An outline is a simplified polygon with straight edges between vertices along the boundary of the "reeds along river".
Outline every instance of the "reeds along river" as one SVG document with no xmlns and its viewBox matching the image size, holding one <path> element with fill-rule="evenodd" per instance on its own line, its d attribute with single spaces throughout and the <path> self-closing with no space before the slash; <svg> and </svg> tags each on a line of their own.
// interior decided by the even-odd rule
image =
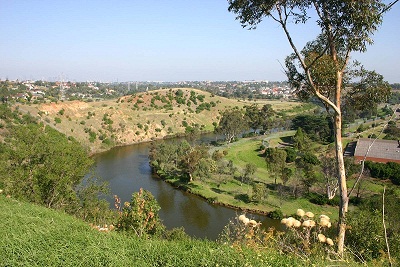
<svg viewBox="0 0 400 267">
<path fill-rule="evenodd" d="M 211 204 L 201 198 L 176 189 L 167 183 L 156 177 L 152 173 L 149 163 L 148 154 L 149 156 L 150 143 L 144 143 L 122 147 L 117 147 L 107 152 L 94 156 L 96 162 L 95 171 L 103 180 L 109 182 L 111 193 L 109 200 L 113 206 L 113 195 L 118 195 L 121 199 L 121 203 L 131 200 L 132 193 L 137 192 L 141 188 L 148 190 L 154 195 L 161 207 L 159 214 L 164 223 L 168 229 L 176 227 L 183 227 L 190 236 L 215 240 L 222 231 L 225 225 L 239 213 L 232 209 Z M 257 221 L 261 221 L 264 226 L 278 226 L 279 222 L 268 218 L 264 216 L 255 215 L 253 216 Z M 215 140 L 215 136 L 207 135 L 202 138 L 204 140 Z"/>
</svg>

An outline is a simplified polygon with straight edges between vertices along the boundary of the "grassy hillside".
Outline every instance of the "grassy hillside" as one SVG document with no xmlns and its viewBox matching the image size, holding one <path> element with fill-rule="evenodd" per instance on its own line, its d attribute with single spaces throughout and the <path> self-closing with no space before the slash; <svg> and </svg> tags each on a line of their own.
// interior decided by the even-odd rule
<svg viewBox="0 0 400 267">
<path fill-rule="evenodd" d="M 259 252 L 235 248 L 204 240 L 191 240 L 169 241 L 157 239 L 145 240 L 126 236 L 122 233 L 112 232 L 107 233 L 99 232 L 83 222 L 63 213 L 19 201 L 0 195 L 0 233 L 2 237 L 0 241 L 0 266 L 297 266 L 309 266 L 305 263 L 286 255 L 280 255 L 275 251 Z"/>
<path fill-rule="evenodd" d="M 206 92 L 194 89 L 176 89 L 165 89 L 126 96 L 118 99 L 92 102 L 72 101 L 34 105 L 19 105 L 21 111 L 30 113 L 68 136 L 72 136 L 95 152 L 108 149 L 115 145 L 123 145 L 159 139 L 169 135 L 181 134 L 188 130 L 195 128 L 202 131 L 213 131 L 213 122 L 219 122 L 220 111 L 236 106 L 240 107 L 256 103 L 260 105 L 271 104 L 276 112 L 296 108 L 302 103 L 276 101 L 258 100 L 254 102 L 223 98 Z"/>
</svg>

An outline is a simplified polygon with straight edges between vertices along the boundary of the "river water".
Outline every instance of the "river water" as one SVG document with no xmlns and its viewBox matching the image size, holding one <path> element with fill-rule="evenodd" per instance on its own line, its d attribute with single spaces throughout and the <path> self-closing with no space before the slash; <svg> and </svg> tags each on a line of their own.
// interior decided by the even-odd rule
<svg viewBox="0 0 400 267">
<path fill-rule="evenodd" d="M 211 204 L 203 199 L 193 195 L 176 189 L 152 174 L 148 159 L 150 143 L 143 143 L 121 147 L 117 147 L 107 152 L 96 155 L 94 159 L 96 163 L 95 170 L 99 177 L 110 184 L 111 196 L 107 199 L 113 204 L 112 195 L 118 195 L 121 199 L 121 203 L 131 200 L 132 193 L 139 191 L 140 188 L 150 191 L 154 196 L 158 202 L 161 208 L 159 215 L 167 229 L 171 229 L 175 227 L 184 227 L 186 233 L 193 237 L 204 238 L 215 240 L 222 231 L 225 225 L 238 214 L 238 211 L 228 208 Z M 272 226 L 279 227 L 279 222 L 260 215 L 249 215 L 264 225 L 268 227 Z M 211 139 L 214 137 L 206 136 L 205 139 Z"/>
</svg>

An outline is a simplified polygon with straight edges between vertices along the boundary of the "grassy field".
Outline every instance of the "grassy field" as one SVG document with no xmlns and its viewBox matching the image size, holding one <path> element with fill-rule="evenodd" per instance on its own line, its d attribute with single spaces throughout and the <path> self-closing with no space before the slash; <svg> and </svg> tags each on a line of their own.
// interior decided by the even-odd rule
<svg viewBox="0 0 400 267">
<path fill-rule="evenodd" d="M 309 266 L 310 262 L 304 262 L 289 255 L 280 254 L 274 250 L 255 251 L 243 248 L 235 248 L 215 242 L 205 240 L 189 239 L 170 241 L 155 238 L 147 239 L 141 239 L 113 231 L 107 233 L 97 231 L 85 223 L 63 213 L 19 201 L 0 195 L 0 233 L 2 237 L 0 241 L 0 266 L 134 266 L 144 267 L 149 266 L 251 266 Z M 322 259 L 319 266 L 325 265 Z"/>
</svg>

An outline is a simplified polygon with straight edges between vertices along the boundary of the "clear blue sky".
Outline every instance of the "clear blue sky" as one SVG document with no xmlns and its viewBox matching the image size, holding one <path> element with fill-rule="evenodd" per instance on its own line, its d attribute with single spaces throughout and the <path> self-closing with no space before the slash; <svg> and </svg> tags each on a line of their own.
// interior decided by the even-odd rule
<svg viewBox="0 0 400 267">
<path fill-rule="evenodd" d="M 0 79 L 59 79 L 62 75 L 64 79 L 80 81 L 164 81 L 209 80 L 219 81 L 230 80 L 260 80 L 281 81 L 286 79 L 280 64 L 291 51 L 282 31 L 274 21 L 267 19 L 254 31 L 244 30 L 235 19 L 235 15 L 227 11 L 228 3 L 224 0 L 128 0 L 103 1 L 99 0 L 0 0 Z M 400 4 L 396 4 L 392 10 L 386 14 L 385 20 L 374 38 L 375 44 L 368 49 L 367 53 L 352 57 L 361 61 L 367 68 L 382 73 L 389 82 L 400 82 L 400 28 Z M 303 28 L 296 31 L 293 39 L 302 46 L 306 41 L 315 38 L 316 30 L 312 27 Z"/>
</svg>

